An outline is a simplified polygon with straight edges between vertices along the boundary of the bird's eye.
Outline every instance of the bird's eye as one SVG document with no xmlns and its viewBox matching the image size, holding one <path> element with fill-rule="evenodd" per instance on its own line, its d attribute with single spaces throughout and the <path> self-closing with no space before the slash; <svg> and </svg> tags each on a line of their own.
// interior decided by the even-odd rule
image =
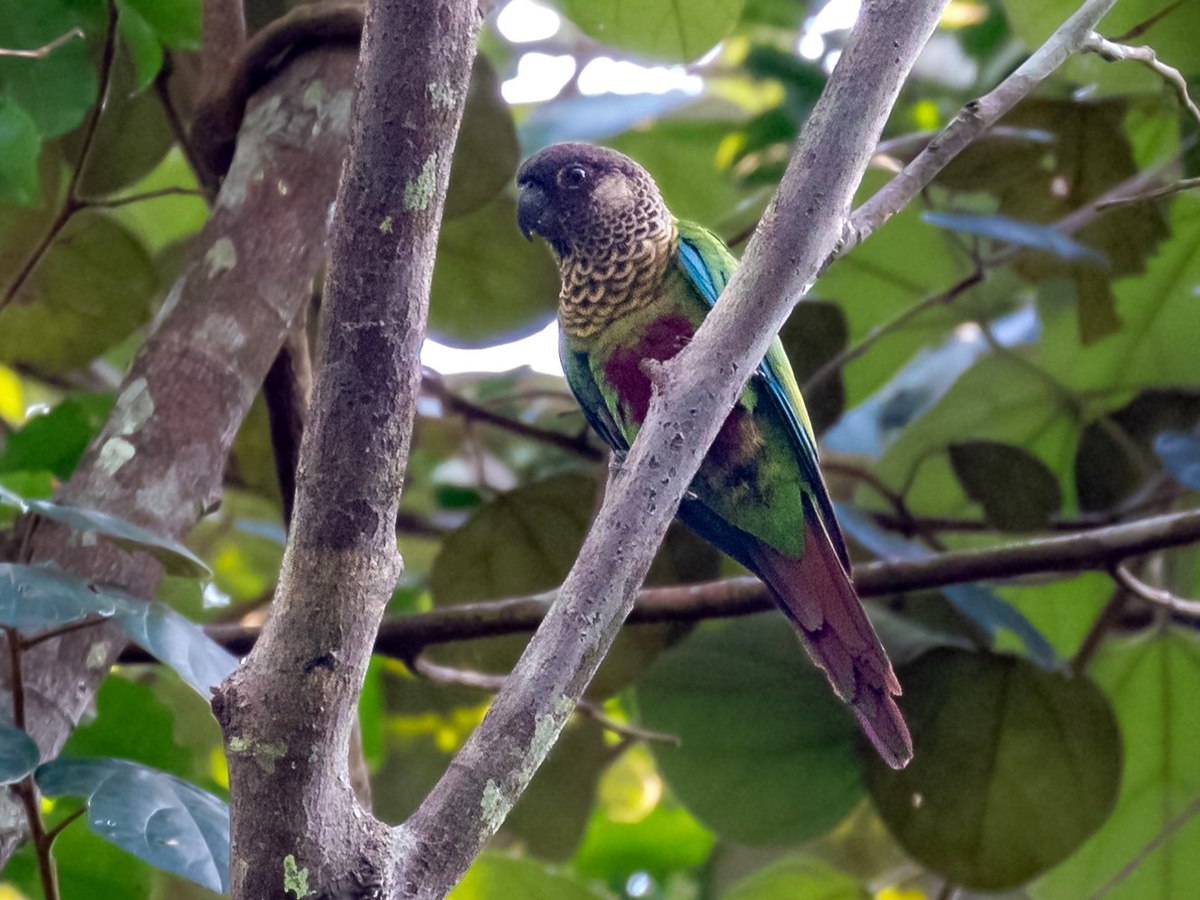
<svg viewBox="0 0 1200 900">
<path fill-rule="evenodd" d="M 575 165 L 563 168 L 559 174 L 559 181 L 562 186 L 569 189 L 574 189 L 579 187 L 586 181 L 587 173 L 583 167 Z"/>
</svg>

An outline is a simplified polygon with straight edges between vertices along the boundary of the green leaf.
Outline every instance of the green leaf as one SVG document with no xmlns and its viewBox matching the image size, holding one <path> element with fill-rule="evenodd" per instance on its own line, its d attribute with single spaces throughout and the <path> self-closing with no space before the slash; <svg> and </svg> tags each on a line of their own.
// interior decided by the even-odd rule
<svg viewBox="0 0 1200 900">
<path fill-rule="evenodd" d="M 80 532 L 102 534 L 124 548 L 150 553 L 163 564 L 167 572 L 178 575 L 210 575 L 211 571 L 205 563 L 180 542 L 157 534 L 145 528 L 105 512 L 60 504 L 45 500 L 23 498 L 0 486 L 0 505 L 16 506 L 23 511 L 62 523 Z"/>
<path fill-rule="evenodd" d="M 910 767 L 897 773 L 872 757 L 866 757 L 866 782 L 881 815 L 896 839 L 919 861 L 958 885 L 989 891 L 1015 887 L 1069 857 L 1111 813 L 1121 779 L 1120 735 L 1108 701 L 1089 680 L 1045 672 L 1019 659 L 947 649 L 927 654 L 899 672 L 905 691 L 902 706 L 913 733 L 915 754 Z"/>
<path fill-rule="evenodd" d="M 1152 628 L 1137 637 L 1108 642 L 1091 664 L 1091 671 L 1115 707 L 1124 743 L 1125 770 L 1116 809 L 1100 831 L 1077 853 L 1035 885 L 1032 894 L 1040 900 L 1071 896 L 1086 897 L 1103 894 L 1116 900 L 1174 900 L 1181 886 L 1200 882 L 1200 855 L 1194 853 L 1200 839 L 1200 817 L 1194 816 L 1196 799 L 1200 792 L 1200 721 L 1195 700 L 1200 694 L 1200 646 L 1191 632 L 1178 628 Z M 1136 860 L 1136 865 L 1106 892 L 1114 878 Z M 1190 809 L 1191 819 L 1179 819 Z"/>
<path fill-rule="evenodd" d="M 1200 7 L 1191 2 L 1182 2 L 1135 39 L 1137 43 L 1152 46 L 1161 59 L 1170 64 L 1184 67 L 1186 75 L 1194 74 L 1185 68 L 1195 57 L 1195 48 L 1200 45 Z M 1031 48 L 1037 47 L 1079 7 L 1070 0 L 1006 0 L 1004 7 L 1013 31 Z M 1097 31 L 1106 36 L 1121 35 L 1161 13 L 1172 5 L 1161 0 L 1127 0 L 1116 5 L 1101 21 Z M 1125 67 L 1136 66 L 1135 62 L 1105 65 Z"/>
<path fill-rule="evenodd" d="M 1019 447 L 993 441 L 978 440 L 949 444 L 949 456 L 956 475 L 968 496 L 982 505 L 987 520 L 1002 530 L 1031 531 L 1045 526 L 1053 515 L 1060 510 L 1062 500 L 1057 477 L 1038 458 Z"/>
<path fill-rule="evenodd" d="M 96 0 L 39 0 L 35 3 L 18 0 L 0 0 L 0 22 L 4 23 L 3 47 L 30 50 L 43 46 L 76 28 L 82 28 L 87 40 L 73 38 L 41 58 L 0 57 L 0 95 L 6 95 L 25 109 L 35 122 L 43 139 L 54 138 L 71 130 L 81 123 L 96 99 L 98 80 L 91 53 L 98 53 L 103 41 L 107 16 L 105 4 Z"/>
<path fill-rule="evenodd" d="M 1047 639 L 1062 658 L 1069 659 L 1076 654 L 1100 612 L 1113 594 L 1112 580 L 1105 573 L 1091 572 L 1072 578 L 1065 578 L 1047 583 L 1026 584 L 1012 583 L 995 588 L 1001 596 L 1024 615 L 1034 628 Z"/>
<path fill-rule="evenodd" d="M 823 365 L 836 357 L 847 348 L 848 328 L 844 312 L 836 304 L 815 300 L 807 300 L 797 305 L 780 333 L 780 337 L 793 368 L 797 381 L 802 387 Z M 845 406 L 845 391 L 841 372 L 839 369 L 804 391 L 804 400 L 815 431 L 820 434 L 839 418 Z"/>
<path fill-rule="evenodd" d="M 201 0 L 121 0 L 121 6 L 132 10 L 139 14 L 154 31 L 162 43 L 169 47 L 180 49 L 196 49 L 199 45 L 201 34 Z"/>
<path fill-rule="evenodd" d="M 182 777 L 189 775 L 191 754 L 176 743 L 174 735 L 176 712 L 163 703 L 150 684 L 114 675 L 104 680 L 96 697 L 96 716 L 72 732 L 61 752 L 66 757 L 118 757 Z M 137 728 L 129 727 L 136 721 Z"/>
<path fill-rule="evenodd" d="M 806 900 L 868 900 L 872 895 L 857 879 L 817 859 L 803 856 L 791 856 L 777 861 L 751 874 L 721 895 L 721 900 L 791 900 L 802 897 Z"/>
<path fill-rule="evenodd" d="M 103 114 L 98 121 L 80 188 L 81 195 L 89 197 L 107 196 L 139 180 L 156 168 L 175 141 L 160 98 L 155 92 L 141 90 L 138 84 L 141 73 L 135 69 L 141 62 L 120 52 L 114 61 L 111 86 Z M 85 130 L 80 128 L 63 138 L 61 145 L 72 163 L 80 157 Z"/>
<path fill-rule="evenodd" d="M 35 742 L 25 731 L 11 726 L 0 724 L 0 785 L 12 784 L 21 780 L 34 771 L 40 760 L 40 752 Z"/>
<path fill-rule="evenodd" d="M 515 175 L 519 159 L 519 146 L 510 108 L 502 99 L 495 70 L 481 53 L 476 57 L 460 130 L 455 147 L 444 215 L 448 219 L 474 211 L 500 194 Z"/>
<path fill-rule="evenodd" d="M 553 900 L 610 900 L 611 895 L 579 882 L 565 873 L 558 872 L 533 859 L 516 858 L 493 853 L 484 853 L 478 857 L 460 883 L 449 895 L 450 900 Z"/>
<path fill-rule="evenodd" d="M 49 470 L 58 478 L 64 481 L 70 477 L 88 444 L 103 423 L 112 405 L 112 396 L 107 394 L 89 394 L 69 397 L 44 414 L 32 417 L 21 429 L 10 434 L 0 458 L 0 472 L 42 469 Z"/>
<path fill-rule="evenodd" d="M 599 777 L 609 759 L 610 748 L 606 747 L 603 734 L 598 726 L 586 720 L 579 720 L 567 726 L 535 776 L 527 791 L 521 796 L 505 821 L 505 831 L 515 835 L 530 853 L 544 860 L 565 861 L 576 849 L 586 828 Z"/>
<path fill-rule="evenodd" d="M 573 868 L 585 876 L 604 879 L 613 889 L 622 889 L 633 874 L 643 872 L 660 881 L 665 881 L 672 872 L 699 866 L 707 859 L 716 837 L 675 801 L 663 799 L 645 817 L 635 822 L 613 821 L 598 809 L 594 811 L 586 833 L 573 861 Z"/>
<path fill-rule="evenodd" d="M 174 670 L 195 690 L 207 699 L 213 689 L 237 667 L 237 659 L 208 637 L 199 626 L 163 604 L 129 597 L 114 591 L 100 591 L 90 583 L 46 567 L 0 563 L 0 624 L 27 632 L 46 630 L 93 616 L 116 621 L 127 636 Z"/>
<path fill-rule="evenodd" d="M 874 470 L 889 486 L 909 485 L 906 498 L 910 508 L 931 515 L 967 515 L 973 509 L 950 465 L 949 445 L 970 440 L 1000 442 L 1017 446 L 1033 454 L 1061 478 L 1071 470 L 1078 439 L 1078 424 L 1072 399 L 1043 374 L 1012 354 L 984 357 L 955 381 L 949 391 L 926 413 L 903 429 Z"/>
<path fill-rule="evenodd" d="M 431 293 L 429 320 L 429 336 L 454 346 L 467 347 L 489 345 L 528 336 L 545 326 L 556 313 L 560 276 L 543 242 L 527 243 L 516 226 L 516 201 L 503 195 L 475 211 L 444 223 L 441 231 Z"/>
<path fill-rule="evenodd" d="M 1195 380 L 1195 345 L 1183 336 L 1200 334 L 1200 304 L 1196 303 L 1195 287 L 1200 281 L 1200 200 L 1183 195 L 1172 204 L 1171 237 L 1148 262 L 1145 274 L 1121 278 L 1112 284 L 1117 313 L 1124 324 L 1120 331 L 1086 346 L 1076 335 L 1073 309 L 1060 298 L 1043 291 L 1038 308 L 1046 329 L 1042 341 L 1042 365 L 1065 385 L 1081 391 L 1098 392 L 1119 404 L 1126 398 L 1117 391 L 1193 384 Z"/>
<path fill-rule="evenodd" d="M 61 757 L 39 767 L 35 777 L 42 792 L 50 796 L 73 795 L 87 798 L 87 821 L 92 831 L 141 859 L 216 891 L 229 891 L 229 812 L 223 801 L 176 777 L 118 758 L 76 759 Z"/>
<path fill-rule="evenodd" d="M 430 586 L 437 604 L 452 604 L 522 595 L 557 588 L 574 562 L 591 517 L 596 485 L 591 478 L 571 474 L 540 481 L 500 496 L 478 509 L 465 525 L 446 537 L 430 577 Z"/>
<path fill-rule="evenodd" d="M 655 744 L 654 749 L 662 773 L 678 797 L 705 824 L 729 840 L 753 845 L 794 843 L 823 834 L 839 822 L 860 797 L 862 788 L 857 755 L 858 733 L 851 716 L 833 694 L 824 675 L 811 664 L 793 630 L 781 616 L 756 616 L 718 627 L 703 628 L 661 656 L 637 684 L 636 694 L 641 723 L 651 729 L 680 737 L 680 747 Z"/>
<path fill-rule="evenodd" d="M 608 145 L 632 157 L 647 169 L 656 181 L 668 206 L 677 217 L 713 226 L 732 212 L 741 196 L 731 179 L 731 173 L 718 164 L 718 150 L 731 127 L 729 122 L 677 117 L 658 120 L 652 128 L 634 128 L 606 141 Z"/>
<path fill-rule="evenodd" d="M 1144 391 L 1120 409 L 1092 421 L 1084 428 L 1074 462 L 1074 479 L 1081 509 L 1092 511 L 1111 510 L 1130 497 L 1159 472 L 1159 439 L 1164 432 L 1192 429 L 1200 418 L 1200 398 L 1189 385 L 1176 389 L 1155 389 Z"/>
<path fill-rule="evenodd" d="M 560 6 L 571 21 L 583 31 L 605 45 L 650 58 L 688 61 L 698 58 L 729 33 L 737 23 L 745 0 L 712 0 L 706 3 L 681 5 L 671 0 L 559 0 Z"/>
<path fill-rule="evenodd" d="M 134 83 L 134 91 L 139 92 L 144 91 L 154 80 L 163 65 L 163 48 L 153 28 L 140 13 L 127 2 L 120 0 L 118 4 L 119 15 L 118 24 L 125 48 L 132 61 L 135 74 Z"/>
<path fill-rule="evenodd" d="M 0 95 L 0 201 L 22 205 L 34 205 L 40 200 L 38 162 L 41 149 L 41 141 L 35 121 L 13 100 Z"/>
<path fill-rule="evenodd" d="M 152 300 L 159 282 L 152 260 L 136 237 L 105 215 L 86 212 L 72 217 L 14 300 L 0 315 L 0 362 L 29 365 L 45 373 L 63 372 L 83 366 L 149 320 Z M 14 236 L 7 218 L 0 211 L 0 232 L 5 236 L 0 255 L 0 276 L 8 283 L 28 255 L 21 244 L 28 236 Z"/>
</svg>

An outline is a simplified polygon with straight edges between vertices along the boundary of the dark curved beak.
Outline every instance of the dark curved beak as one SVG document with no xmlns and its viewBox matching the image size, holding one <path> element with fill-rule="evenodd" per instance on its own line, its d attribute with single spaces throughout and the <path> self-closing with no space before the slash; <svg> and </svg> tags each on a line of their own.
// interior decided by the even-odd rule
<svg viewBox="0 0 1200 900">
<path fill-rule="evenodd" d="M 545 192 L 537 184 L 527 183 L 520 185 L 517 218 L 519 228 L 527 240 L 532 241 L 532 235 L 536 232 L 544 235 L 544 224 L 543 219 L 548 211 L 549 199 Z"/>
</svg>

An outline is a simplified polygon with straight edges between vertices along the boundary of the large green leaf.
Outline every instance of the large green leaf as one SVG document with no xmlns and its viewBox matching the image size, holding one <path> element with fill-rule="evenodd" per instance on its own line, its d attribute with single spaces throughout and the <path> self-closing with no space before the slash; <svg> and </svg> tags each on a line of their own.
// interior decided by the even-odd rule
<svg viewBox="0 0 1200 900">
<path fill-rule="evenodd" d="M 893 486 L 910 485 L 906 498 L 913 509 L 925 514 L 946 515 L 970 514 L 971 507 L 954 474 L 949 459 L 949 445 L 967 440 L 985 440 L 1015 445 L 1034 455 L 1062 480 L 1071 470 L 1078 438 L 1078 424 L 1071 398 L 1042 373 L 1012 355 L 986 356 L 962 375 L 932 409 L 906 427 L 876 466 L 875 473 Z"/>
<path fill-rule="evenodd" d="M 1200 840 L 1200 819 L 1194 805 L 1200 792 L 1200 711 L 1200 646 L 1190 632 L 1172 628 L 1162 631 L 1154 629 L 1134 638 L 1115 641 L 1104 647 L 1090 667 L 1095 678 L 1114 703 L 1124 743 L 1125 773 L 1116 808 L 1106 824 L 1081 850 L 1035 885 L 1033 894 L 1039 898 L 1107 896 L 1113 900 L 1172 900 L 1200 881 L 1200 856 L 1194 851 Z M 1182 818 L 1190 808 L 1191 818 Z"/>
<path fill-rule="evenodd" d="M 918 860 L 956 884 L 988 891 L 1013 888 L 1067 858 L 1111 813 L 1121 778 L 1121 746 L 1116 721 L 1105 697 L 1089 680 L 1045 672 L 1020 659 L 948 649 L 930 652 L 899 672 L 905 691 L 902 706 L 913 733 L 915 756 L 908 768 L 897 773 L 870 756 L 866 763 L 866 781 L 881 815 L 901 844 Z"/>
<path fill-rule="evenodd" d="M 550 254 L 542 242 L 527 243 L 516 226 L 516 203 L 508 196 L 500 196 L 475 211 L 445 222 L 441 230 L 430 301 L 429 334 L 438 340 L 458 347 L 482 346 L 513 340 L 541 329 L 555 316 L 560 279 Z"/>
<path fill-rule="evenodd" d="M 533 859 L 523 859 L 486 852 L 474 862 L 461 882 L 449 895 L 450 900 L 551 900 L 605 900 L 612 896 L 579 881 L 564 872 L 558 872 Z"/>
<path fill-rule="evenodd" d="M 791 856 L 777 861 L 751 874 L 721 895 L 721 900 L 794 900 L 799 897 L 808 900 L 866 900 L 872 896 L 857 879 L 819 860 L 803 856 Z"/>
<path fill-rule="evenodd" d="M 0 0 L 0 21 L 4 24 L 2 45 L 7 48 L 33 50 L 61 37 L 75 28 L 82 28 L 87 40 L 73 38 L 41 58 L 0 57 L 0 91 L 20 104 L 34 119 L 42 138 L 52 138 L 69 131 L 80 123 L 97 97 L 98 79 L 90 53 L 98 52 L 104 38 L 107 5 L 99 0 L 39 0 L 35 4 L 22 0 Z"/>
<path fill-rule="evenodd" d="M 45 372 L 60 372 L 80 367 L 125 337 L 150 318 L 152 300 L 159 283 L 152 259 L 134 235 L 105 215 L 87 212 L 72 217 L 11 304 L 0 313 L 0 362 L 25 364 Z M 7 218 L 0 214 L 0 229 L 4 234 L 4 245 L 0 252 L 0 276 L 7 285 L 27 256 L 28 234 L 14 235 Z"/>
<path fill-rule="evenodd" d="M 112 404 L 112 397 L 107 394 L 70 396 L 44 414 L 33 417 L 19 430 L 10 434 L 0 456 L 0 472 L 45 469 L 63 481 L 69 478 L 87 445 L 103 423 Z"/>
<path fill-rule="evenodd" d="M 967 495 L 982 505 L 986 518 L 1000 529 L 1020 531 L 1035 530 L 1046 525 L 1050 519 L 1061 507 L 1061 492 L 1055 475 L 1036 457 L 1019 447 L 994 441 L 975 440 L 951 443 L 948 448 L 950 461 L 957 477 Z"/>
<path fill-rule="evenodd" d="M 67 757 L 118 757 L 182 777 L 188 777 L 191 754 L 177 743 L 173 732 L 176 713 L 157 696 L 151 684 L 114 675 L 104 680 L 96 697 L 94 719 L 84 722 L 72 733 L 62 751 Z M 129 727 L 132 722 L 138 723 L 136 728 Z"/>
<path fill-rule="evenodd" d="M 705 3 L 681 5 L 673 0 L 559 0 L 559 5 L 575 25 L 592 37 L 606 45 L 650 58 L 690 61 L 702 55 L 731 31 L 740 16 L 745 0 L 711 0 Z"/>
<path fill-rule="evenodd" d="M 614 889 L 623 889 L 632 875 L 643 872 L 660 881 L 666 881 L 672 872 L 697 866 L 704 862 L 714 845 L 716 837 L 673 799 L 662 799 L 648 815 L 636 821 L 615 821 L 599 809 L 594 810 L 586 833 L 573 861 L 573 869 L 587 876 L 601 878 Z"/>
<path fill-rule="evenodd" d="M 179 874 L 213 890 L 229 891 L 229 812 L 223 801 L 178 778 L 119 758 L 75 759 L 61 757 L 39 767 L 35 776 L 40 790 L 50 796 L 72 795 L 86 798 L 88 825 L 95 833 L 154 866 Z"/>
<path fill-rule="evenodd" d="M 858 732 L 850 714 L 834 696 L 824 675 L 809 661 L 794 632 L 782 616 L 759 616 L 700 630 L 660 657 L 635 687 L 641 723 L 657 731 L 680 737 L 680 746 L 654 745 L 661 770 L 676 794 L 700 820 L 723 837 L 746 844 L 785 844 L 801 841 L 826 832 L 840 821 L 862 794 L 857 752 Z"/>
<path fill-rule="evenodd" d="M 0 202 L 31 205 L 39 199 L 38 161 L 41 148 L 41 141 L 35 122 L 21 106 L 9 98 L 0 94 Z"/>
<path fill-rule="evenodd" d="M 201 0 L 121 0 L 121 5 L 133 9 L 149 24 L 163 44 L 173 48 L 194 49 L 198 46 L 201 34 Z"/>
<path fill-rule="evenodd" d="M 1118 332 L 1085 347 L 1075 334 L 1072 308 L 1061 297 L 1048 290 L 1042 292 L 1040 311 L 1046 328 L 1042 343 L 1042 365 L 1065 384 L 1081 391 L 1107 391 L 1114 402 L 1124 400 L 1121 389 L 1134 390 L 1149 387 L 1195 384 L 1196 358 L 1193 336 L 1200 335 L 1200 305 L 1196 301 L 1195 287 L 1200 281 L 1200 197 L 1182 195 L 1172 203 L 1171 237 L 1148 262 L 1145 274 L 1118 279 L 1113 285 L 1117 312 L 1124 325 Z"/>
<path fill-rule="evenodd" d="M 519 159 L 519 149 L 511 111 L 501 96 L 496 71 L 481 53 L 476 57 L 460 130 L 455 147 L 450 179 L 445 205 L 445 218 L 449 219 L 475 210 L 497 196 L 514 177 Z M 431 98 L 435 104 L 445 99 L 439 94 Z"/>
</svg>

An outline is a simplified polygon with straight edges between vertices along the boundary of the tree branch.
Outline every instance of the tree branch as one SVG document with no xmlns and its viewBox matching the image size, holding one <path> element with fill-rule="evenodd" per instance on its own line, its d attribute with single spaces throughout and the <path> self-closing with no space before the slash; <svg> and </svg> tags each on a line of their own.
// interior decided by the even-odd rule
<svg viewBox="0 0 1200 900">
<path fill-rule="evenodd" d="M 237 155 L 211 215 L 194 242 L 191 256 L 123 382 L 112 414 L 57 497 L 62 502 L 112 513 L 164 535 L 180 538 L 219 495 L 227 452 L 272 359 L 302 304 L 311 296 L 311 282 L 325 258 L 329 209 L 346 144 L 354 56 L 341 49 L 315 51 L 295 60 L 254 97 L 237 139 Z M 95 690 L 126 642 L 115 627 L 106 623 L 41 642 L 25 655 L 29 731 L 47 759 L 58 753 L 74 725 L 90 707 Z M 107 541 L 85 547 L 71 530 L 43 520 L 29 542 L 33 561 L 50 561 L 83 577 L 119 586 L 134 596 L 152 597 L 162 569 L 150 555 L 123 551 Z M 0 867 L 14 848 L 20 834 L 8 827 L 0 831 Z"/>
<path fill-rule="evenodd" d="M 898 174 L 851 215 L 836 255 L 843 255 L 868 237 L 920 193 L 952 159 L 1031 92 L 1072 54 L 1084 47 L 1096 25 L 1117 0 L 1085 0 L 1078 10 L 1061 25 L 1041 47 L 999 85 L 983 97 L 966 104 L 951 123 L 939 134 Z"/>
<path fill-rule="evenodd" d="M 944 553 L 922 561 L 874 562 L 855 566 L 855 584 L 863 597 L 889 596 L 906 591 L 935 589 L 955 584 L 992 580 L 1012 580 L 1026 575 L 1069 574 L 1084 571 L 1110 571 L 1131 557 L 1200 542 L 1200 510 L 1138 520 L 1058 537 L 1016 542 L 985 549 Z M 560 595 L 553 591 L 535 595 L 446 607 L 427 612 L 385 620 L 376 639 L 374 653 L 408 662 L 433 645 L 532 631 L 536 629 Z M 754 614 L 774 608 L 766 589 L 755 577 L 743 576 L 702 583 L 641 589 L 627 621 L 631 624 L 675 623 Z M 238 655 L 248 653 L 259 633 L 258 627 L 224 625 L 207 627 L 207 633 Z M 153 662 L 153 658 L 136 648 L 129 648 L 121 658 L 123 662 Z"/>
<path fill-rule="evenodd" d="M 425 801 L 395 836 L 402 853 L 402 880 L 419 898 L 444 896 L 503 821 L 549 750 L 618 631 L 681 498 L 729 410 L 793 306 L 833 250 L 843 230 L 850 202 L 908 71 L 935 26 L 943 5 L 939 0 L 878 0 L 865 3 L 848 45 L 806 125 L 779 191 L 750 243 L 738 272 L 693 340 L 675 359 L 654 370 L 655 392 L 648 417 L 623 466 L 611 476 L 603 505 L 559 596 L 484 719 Z"/>
<path fill-rule="evenodd" d="M 395 848 L 389 828 L 361 810 L 350 787 L 347 759 L 358 700 L 379 622 L 401 570 L 394 530 L 421 377 L 420 357 L 440 221 L 453 150 L 467 92 L 480 15 L 474 2 L 445 3 L 430 11 L 409 0 L 376 0 L 368 6 L 362 38 L 348 157 L 337 197 L 333 244 L 322 312 L 322 354 L 301 446 L 292 526 L 271 616 L 249 659 L 218 689 L 212 705 L 225 735 L 230 774 L 233 898 L 259 900 L 311 893 L 320 896 L 399 896 Z M 305 874 L 303 891 L 280 875 L 280 861 Z"/>
</svg>

